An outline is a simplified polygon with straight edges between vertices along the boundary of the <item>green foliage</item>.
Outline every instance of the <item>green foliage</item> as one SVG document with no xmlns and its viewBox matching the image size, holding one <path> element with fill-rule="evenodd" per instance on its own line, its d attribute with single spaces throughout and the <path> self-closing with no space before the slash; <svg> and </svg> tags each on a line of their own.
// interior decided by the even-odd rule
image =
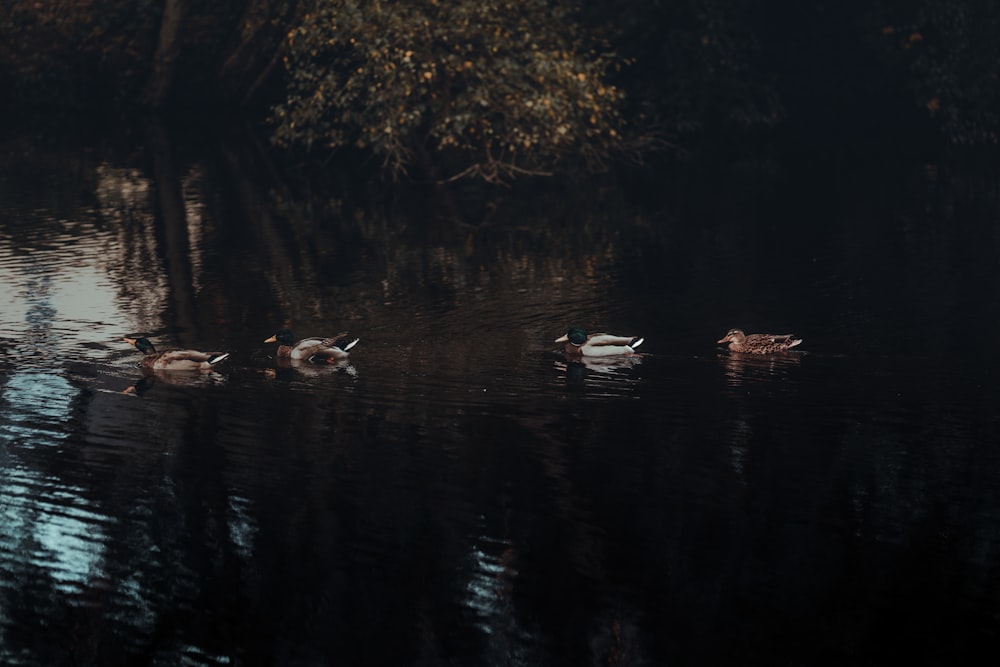
<svg viewBox="0 0 1000 667">
<path fill-rule="evenodd" d="M 939 123 L 948 140 L 955 144 L 992 145 L 1000 142 L 1000 41 L 996 38 L 1000 27 L 1000 6 L 996 3 L 971 0 L 924 0 L 918 3 L 900 1 L 883 19 L 881 34 L 883 44 L 893 59 L 904 62 L 909 69 L 909 83 L 918 104 Z"/>
<path fill-rule="evenodd" d="M 636 64 L 623 72 L 620 85 L 628 91 L 630 103 L 626 113 L 635 130 L 644 132 L 643 123 L 662 127 L 660 134 L 679 136 L 687 132 L 713 133 L 773 127 L 783 119 L 783 109 L 775 85 L 776 75 L 768 69 L 762 51 L 762 37 L 766 38 L 766 13 L 757 0 L 595 0 L 587 5 L 594 27 L 612 31 L 611 37 L 621 53 Z"/>
<path fill-rule="evenodd" d="M 8 0 L 0 15 L 0 86 L 5 94 L 2 103 L 76 109 L 127 106 L 138 98 L 152 74 L 166 4 L 161 0 Z M 279 40 L 270 38 L 270 32 L 283 37 L 285 31 L 279 22 L 293 0 L 216 0 L 204 3 L 191 2 L 187 5 L 177 46 L 178 55 L 176 79 L 172 81 L 172 101 L 185 101 L 203 111 L 207 102 L 223 99 L 221 87 L 229 84 L 232 97 L 240 97 L 266 67 Z M 227 74 L 240 81 L 225 81 L 221 73 L 225 62 Z"/>
<path fill-rule="evenodd" d="M 460 173 L 499 181 L 518 173 L 551 168 L 567 156 L 583 156 L 597 163 L 612 154 L 622 142 L 621 90 L 607 82 L 608 71 L 622 65 L 606 47 L 589 39 L 574 21 L 574 8 L 566 2 L 542 0 L 410 0 L 402 3 L 379 0 L 311 0 L 298 25 L 289 31 L 286 66 L 289 79 L 287 100 L 273 110 L 278 144 L 333 148 L 352 146 L 373 150 L 395 174 L 433 154 L 437 162 L 452 165 Z"/>
<path fill-rule="evenodd" d="M 157 15 L 152 0 L 54 0 L 50 2 L 11 0 L 0 15 L 0 70 L 6 79 L 3 83 L 8 92 L 35 102 L 43 101 L 72 106 L 88 95 L 98 96 L 127 88 L 130 83 L 145 75 L 145 68 L 139 64 L 155 44 Z"/>
</svg>

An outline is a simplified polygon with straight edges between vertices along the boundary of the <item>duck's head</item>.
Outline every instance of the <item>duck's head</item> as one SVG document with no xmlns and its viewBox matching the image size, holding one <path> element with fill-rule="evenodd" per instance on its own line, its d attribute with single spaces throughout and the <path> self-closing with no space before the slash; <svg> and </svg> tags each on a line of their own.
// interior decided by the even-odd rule
<svg viewBox="0 0 1000 667">
<path fill-rule="evenodd" d="M 290 330 L 283 328 L 264 341 L 266 343 L 272 343 L 276 342 L 280 345 L 285 345 L 290 346 L 294 344 L 294 336 Z"/>
<path fill-rule="evenodd" d="M 151 342 L 147 338 L 143 337 L 135 339 L 124 336 L 123 340 L 137 348 L 142 354 L 154 353 L 156 352 L 155 348 Z"/>
<path fill-rule="evenodd" d="M 739 344 L 745 341 L 746 336 L 742 330 L 734 328 L 729 330 L 724 338 L 720 339 L 716 344 L 722 344 L 732 342 Z"/>
<path fill-rule="evenodd" d="M 576 346 L 581 346 L 587 341 L 587 334 L 586 330 L 580 327 L 571 327 L 566 334 L 556 339 L 555 342 L 568 342 Z"/>
</svg>

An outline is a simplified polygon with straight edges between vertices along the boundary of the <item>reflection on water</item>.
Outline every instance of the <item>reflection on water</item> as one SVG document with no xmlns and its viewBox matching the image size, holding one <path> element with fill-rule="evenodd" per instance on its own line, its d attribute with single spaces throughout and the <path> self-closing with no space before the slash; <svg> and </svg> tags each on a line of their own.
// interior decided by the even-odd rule
<svg viewBox="0 0 1000 667">
<path fill-rule="evenodd" d="M 1000 550 L 996 352 L 960 346 L 925 349 L 908 332 L 947 335 L 947 313 L 984 331 L 1000 325 L 996 283 L 984 280 L 983 260 L 996 265 L 994 190 L 949 189 L 938 169 L 931 194 L 921 181 L 893 196 L 850 189 L 852 214 L 831 220 L 830 206 L 766 198 L 795 188 L 756 188 L 722 180 L 686 189 L 683 200 L 639 205 L 615 186 L 522 201 L 503 192 L 484 213 L 455 192 L 358 201 L 348 192 L 311 199 L 261 181 L 245 141 L 222 145 L 215 156 L 182 159 L 164 129 L 152 128 L 145 163 L 106 154 L 21 156 L 65 173 L 63 189 L 7 192 L 0 222 L 0 431 L 0 663 L 35 664 L 720 664 L 957 662 L 990 644 L 1000 601 L 995 574 Z M 261 341 L 283 322 L 302 332 L 351 329 L 363 338 L 349 360 L 335 365 L 279 364 Z M 231 350 L 226 366 L 203 375 L 145 372 L 120 337 L 136 330 L 157 336 L 166 345 Z M 570 361 L 552 350 L 551 339 L 576 321 L 604 329 L 649 331 L 642 355 Z M 731 321 L 803 332 L 809 350 L 765 357 L 718 352 L 713 342 Z M 900 272 L 920 265 L 913 292 L 901 291 Z M 812 205 L 817 229 L 802 228 L 801 211 Z"/>
<path fill-rule="evenodd" d="M 639 384 L 641 377 L 632 370 L 643 362 L 643 355 L 592 358 L 588 357 L 564 358 L 561 354 L 554 362 L 555 369 L 564 377 L 565 385 L 569 388 L 575 387 L 585 391 L 590 397 L 603 398 L 618 396 L 626 398 L 638 396 Z"/>
<path fill-rule="evenodd" d="M 79 593 L 94 575 L 102 555 L 101 525 L 108 519 L 80 495 L 83 489 L 33 467 L 35 450 L 60 446 L 69 435 L 65 422 L 79 391 L 62 377 L 33 370 L 16 372 L 7 378 L 0 401 L 5 418 L 0 424 L 0 439 L 4 444 L 4 463 L 0 478 L 0 497 L 3 516 L 0 540 L 4 545 L 2 571 L 15 571 L 25 568 L 37 568 L 45 573 L 61 593 Z"/>
<path fill-rule="evenodd" d="M 266 368 L 265 372 L 268 378 L 289 380 L 296 378 L 320 378 L 336 374 L 343 374 L 354 378 L 358 377 L 358 371 L 348 358 L 339 360 L 333 363 L 321 362 L 315 363 L 308 361 L 282 359 L 274 361 L 274 368 Z"/>
<path fill-rule="evenodd" d="M 132 384 L 122 390 L 123 393 L 139 397 L 143 396 L 157 386 L 157 383 L 182 387 L 196 388 L 224 384 L 227 379 L 226 375 L 216 371 L 201 371 L 185 372 L 165 371 L 161 372 L 143 368 L 138 371 L 142 376 Z"/>
<path fill-rule="evenodd" d="M 795 386 L 782 383 L 794 378 L 794 374 L 801 365 L 805 352 L 788 352 L 765 355 L 751 354 L 725 351 L 717 354 L 717 358 L 726 378 L 727 384 L 736 391 L 750 391 L 755 382 L 763 381 L 757 386 L 770 391 L 780 391 L 782 387 L 793 387 Z"/>
</svg>

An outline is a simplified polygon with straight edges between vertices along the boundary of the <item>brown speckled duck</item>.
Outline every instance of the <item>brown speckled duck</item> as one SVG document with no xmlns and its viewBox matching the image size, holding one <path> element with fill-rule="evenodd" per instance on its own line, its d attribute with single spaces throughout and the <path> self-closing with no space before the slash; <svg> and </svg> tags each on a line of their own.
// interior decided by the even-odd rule
<svg viewBox="0 0 1000 667">
<path fill-rule="evenodd" d="M 279 344 L 276 355 L 279 360 L 301 360 L 315 362 L 335 363 L 348 357 L 351 349 L 359 342 L 359 338 L 350 338 L 347 333 L 341 333 L 329 338 L 309 338 L 300 340 L 296 342 L 291 331 L 287 329 L 281 329 L 263 342 L 268 343 L 276 342 Z"/>
<path fill-rule="evenodd" d="M 757 354 L 768 354 L 785 351 L 800 344 L 803 340 L 791 334 L 746 334 L 740 329 L 730 329 L 726 336 L 716 343 L 721 344 L 728 344 L 728 349 L 733 352 Z"/>
<path fill-rule="evenodd" d="M 620 336 L 603 333 L 595 333 L 589 334 L 581 327 L 571 327 L 567 333 L 554 341 L 558 343 L 565 343 L 564 350 L 565 354 L 571 357 L 601 357 L 617 355 L 632 355 L 645 339 L 640 337 L 628 336 Z"/>
<path fill-rule="evenodd" d="M 170 349 L 158 352 L 153 345 L 147 338 L 141 337 L 136 339 L 126 337 L 122 339 L 144 354 L 141 364 L 143 368 L 166 371 L 205 371 L 227 358 L 230 353 L 214 352 L 206 352 L 183 349 Z"/>
</svg>

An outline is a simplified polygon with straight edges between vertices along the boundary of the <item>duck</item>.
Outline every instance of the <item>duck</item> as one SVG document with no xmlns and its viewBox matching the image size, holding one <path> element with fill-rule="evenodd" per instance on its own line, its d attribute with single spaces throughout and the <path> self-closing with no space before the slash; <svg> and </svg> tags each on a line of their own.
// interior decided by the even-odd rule
<svg viewBox="0 0 1000 667">
<path fill-rule="evenodd" d="M 203 371 L 208 370 L 229 356 L 229 352 L 207 352 L 185 349 L 169 349 L 158 352 L 150 341 L 146 337 L 135 338 L 123 337 L 124 341 L 132 345 L 144 355 L 140 365 L 144 368 L 153 370 L 170 371 Z"/>
<path fill-rule="evenodd" d="M 278 342 L 276 357 L 280 360 L 305 360 L 315 362 L 335 363 L 345 359 L 349 356 L 349 351 L 359 342 L 359 338 L 352 338 L 345 332 L 326 338 L 306 338 L 296 342 L 291 331 L 287 329 L 281 329 L 263 342 L 268 343 Z"/>
<path fill-rule="evenodd" d="M 589 333 L 581 327 L 570 327 L 566 334 L 553 341 L 557 343 L 565 343 L 564 351 L 567 356 L 574 357 L 604 357 L 616 355 L 634 355 L 635 351 L 644 341 L 643 337 L 629 336 L 622 336 L 604 333 Z"/>
<path fill-rule="evenodd" d="M 769 354 L 786 351 L 802 343 L 802 338 L 796 338 L 794 334 L 745 334 L 741 329 L 735 328 L 728 331 L 725 337 L 719 340 L 716 344 L 727 344 L 729 350 L 733 352 L 757 354 Z"/>
</svg>

